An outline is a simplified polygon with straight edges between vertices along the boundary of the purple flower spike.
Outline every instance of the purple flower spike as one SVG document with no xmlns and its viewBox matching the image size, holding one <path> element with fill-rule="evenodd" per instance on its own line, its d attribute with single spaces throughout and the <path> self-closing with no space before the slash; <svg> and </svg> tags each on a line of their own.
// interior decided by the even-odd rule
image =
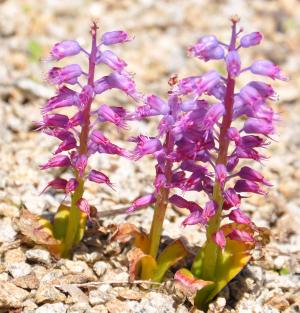
<svg viewBox="0 0 300 313">
<path fill-rule="evenodd" d="M 82 75 L 82 71 L 80 66 L 77 64 L 72 64 L 64 67 L 63 68 L 55 67 L 50 70 L 48 74 L 48 80 L 51 84 L 56 85 L 60 85 L 64 83 L 70 84 L 73 85 L 77 83 L 78 82 L 78 78 Z"/>
<path fill-rule="evenodd" d="M 57 61 L 62 59 L 66 57 L 73 56 L 78 54 L 81 52 L 81 48 L 78 42 L 74 40 L 65 40 L 63 41 L 58 43 L 54 45 L 50 52 L 52 59 Z"/>
<path fill-rule="evenodd" d="M 107 32 L 102 35 L 101 42 L 105 45 L 111 45 L 125 42 L 130 40 L 128 34 L 124 31 L 110 31 L 112 32 Z"/>
<path fill-rule="evenodd" d="M 281 80 L 286 81 L 288 78 L 282 74 L 281 69 L 276 65 L 270 61 L 268 60 L 258 60 L 252 64 L 250 68 L 251 72 L 255 74 L 269 77 L 273 79 L 277 79 Z"/>
<path fill-rule="evenodd" d="M 241 37 L 240 42 L 241 47 L 246 48 L 260 44 L 261 40 L 263 39 L 263 35 L 259 32 L 253 32 L 248 34 L 247 34 Z"/>
<path fill-rule="evenodd" d="M 213 234 L 213 239 L 216 244 L 222 249 L 224 249 L 226 245 L 226 239 L 223 231 L 221 230 L 217 231 L 217 232 Z"/>
</svg>

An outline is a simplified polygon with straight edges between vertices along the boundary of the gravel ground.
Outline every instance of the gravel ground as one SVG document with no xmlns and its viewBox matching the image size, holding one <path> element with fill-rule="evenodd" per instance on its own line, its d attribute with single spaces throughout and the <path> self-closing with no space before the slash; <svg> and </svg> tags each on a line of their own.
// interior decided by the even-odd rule
<svg viewBox="0 0 300 313">
<path fill-rule="evenodd" d="M 47 52 L 52 44 L 63 39 L 78 39 L 84 46 L 89 44 L 88 28 L 92 19 L 98 20 L 101 30 L 124 29 L 136 37 L 133 41 L 116 49 L 129 65 L 129 70 L 135 74 L 139 89 L 145 93 L 156 93 L 164 97 L 168 89 L 168 76 L 177 72 L 179 77 L 200 73 L 211 65 L 192 59 L 186 59 L 186 48 L 202 34 L 213 33 L 225 40 L 229 37 L 229 17 L 234 14 L 239 15 L 246 31 L 261 30 L 265 36 L 263 44 L 255 49 L 245 50 L 245 63 L 253 57 L 266 57 L 279 64 L 292 79 L 287 83 L 275 83 L 280 99 L 277 105 L 282 121 L 263 170 L 264 174 L 274 185 L 267 197 L 250 197 L 244 207 L 258 225 L 271 228 L 271 241 L 262 251 L 258 251 L 246 269 L 225 288 L 210 307 L 210 312 L 270 313 L 285 312 L 300 312 L 300 186 L 300 61 L 300 2 L 296 0 L 251 0 L 247 1 L 172 0 L 75 0 L 71 1 L 61 0 L 0 0 L 0 135 L 0 312 L 55 313 L 71 312 L 148 313 L 197 312 L 171 282 L 151 291 L 148 286 L 128 285 L 128 278 L 126 252 L 128 248 L 106 240 L 114 229 L 108 224 L 129 221 L 148 229 L 151 218 L 151 208 L 130 216 L 120 215 L 98 221 L 102 226 L 100 233 L 92 234 L 77 249 L 72 260 L 54 260 L 45 249 L 21 241 L 18 225 L 21 204 L 25 205 L 32 213 L 48 215 L 54 213 L 63 196 L 49 192 L 39 195 L 53 173 L 40 171 L 38 165 L 46 161 L 56 143 L 40 133 L 33 131 L 33 121 L 40 119 L 40 107 L 53 92 L 43 79 L 49 63 L 39 61 L 47 56 Z M 145 158 L 136 163 L 111 157 L 98 157 L 92 161 L 108 172 L 118 192 L 90 185 L 86 195 L 87 199 L 101 211 L 123 208 L 139 195 L 152 190 L 153 160 Z M 187 238 L 192 246 L 200 245 L 204 237 L 203 232 L 196 226 L 184 228 L 177 227 L 185 217 L 170 209 L 165 224 L 164 240 L 181 236 Z M 130 133 L 135 134 L 142 132 L 150 134 L 155 131 L 153 123 L 140 122 L 131 126 Z M 114 94 L 103 100 L 111 103 L 126 103 Z M 105 129 L 121 145 L 122 134 Z"/>
</svg>

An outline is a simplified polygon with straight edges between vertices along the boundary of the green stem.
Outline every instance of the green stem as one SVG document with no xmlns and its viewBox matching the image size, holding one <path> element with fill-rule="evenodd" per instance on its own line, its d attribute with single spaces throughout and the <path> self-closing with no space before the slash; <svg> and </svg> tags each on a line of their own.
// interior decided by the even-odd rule
<svg viewBox="0 0 300 313">
<path fill-rule="evenodd" d="M 155 259 L 156 259 L 160 243 L 161 236 L 163 225 L 164 220 L 168 203 L 169 190 L 164 188 L 162 188 L 158 196 L 154 210 L 154 211 L 151 228 L 150 233 L 150 243 L 149 254 Z"/>
<path fill-rule="evenodd" d="M 69 257 L 71 248 L 72 248 L 76 235 L 78 231 L 81 216 L 79 208 L 77 207 L 77 203 L 80 198 L 82 198 L 84 185 L 83 180 L 81 180 L 76 190 L 73 194 L 71 198 L 71 203 L 70 214 L 68 219 L 68 223 L 66 235 L 64 240 L 62 257 L 66 257 L 65 258 Z"/>
<path fill-rule="evenodd" d="M 209 221 L 206 233 L 206 238 L 207 240 L 204 247 L 204 253 L 202 252 L 203 257 L 202 261 L 202 265 L 200 273 L 202 279 L 206 280 L 215 281 L 215 273 L 217 264 L 218 256 L 222 252 L 220 248 L 213 240 L 213 234 L 219 230 L 221 222 L 223 202 L 222 189 L 219 182 L 216 180 L 214 185 L 212 198 L 216 203 L 218 208 L 216 213 Z M 228 73 L 226 93 L 224 101 L 225 111 L 220 128 L 219 143 L 219 149 L 216 164 L 220 164 L 227 165 L 227 159 L 229 144 L 230 142 L 227 136 L 228 130 L 231 126 L 233 111 L 235 80 Z M 197 293 L 195 300 L 195 305 L 199 308 L 206 310 L 207 308 L 208 301 L 210 301 L 209 295 L 214 288 L 214 284 L 206 287 L 199 291 Z M 235 49 L 236 41 L 236 20 L 232 20 L 233 23 L 231 41 L 229 47 L 229 51 Z"/>
<path fill-rule="evenodd" d="M 150 244 L 149 253 L 155 260 L 158 253 L 163 225 L 164 220 L 168 203 L 169 193 L 169 188 L 161 188 L 159 192 L 155 206 L 154 211 L 151 228 L 149 238 L 150 236 Z M 166 151 L 168 155 L 173 149 L 174 145 L 174 139 L 170 133 L 167 133 L 165 142 L 164 146 Z M 170 183 L 172 176 L 172 163 L 168 159 L 165 164 L 165 172 L 166 180 L 167 184 Z"/>
</svg>

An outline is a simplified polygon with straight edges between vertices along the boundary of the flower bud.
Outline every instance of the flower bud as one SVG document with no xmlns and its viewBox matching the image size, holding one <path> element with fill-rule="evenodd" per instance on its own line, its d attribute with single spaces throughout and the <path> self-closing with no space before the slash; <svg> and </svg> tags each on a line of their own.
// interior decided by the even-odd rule
<svg viewBox="0 0 300 313">
<path fill-rule="evenodd" d="M 66 186 L 67 182 L 65 179 L 59 178 L 55 178 L 54 180 L 50 181 L 47 185 L 43 190 L 41 193 L 45 192 L 49 187 L 59 190 L 64 190 Z"/>
<path fill-rule="evenodd" d="M 127 66 L 126 62 L 122 60 L 115 54 L 111 51 L 109 50 L 107 50 L 102 52 L 99 58 L 97 60 L 97 64 L 102 63 L 106 64 L 108 66 L 112 69 L 117 71 L 121 71 Z"/>
<path fill-rule="evenodd" d="M 107 176 L 103 173 L 99 171 L 95 170 L 91 170 L 89 174 L 88 175 L 88 179 L 91 181 L 99 184 L 104 183 L 111 187 L 113 190 L 113 185 L 110 180 L 108 176 Z"/>
<path fill-rule="evenodd" d="M 135 200 L 132 204 L 128 209 L 127 212 L 129 213 L 133 212 L 139 208 L 149 205 L 155 202 L 156 200 L 156 196 L 155 198 L 154 194 L 149 194 Z"/>
<path fill-rule="evenodd" d="M 53 59 L 58 61 L 66 57 L 73 56 L 79 54 L 81 50 L 81 48 L 78 42 L 74 40 L 66 40 L 55 44 L 51 50 L 50 53 Z"/>
<path fill-rule="evenodd" d="M 254 242 L 254 239 L 248 232 L 239 230 L 237 229 L 235 229 L 233 230 L 226 236 L 232 240 L 247 242 L 251 242 L 250 243 Z"/>
<path fill-rule="evenodd" d="M 246 133 L 256 133 L 258 134 L 269 135 L 274 133 L 274 127 L 271 123 L 264 119 L 250 118 L 245 121 L 243 129 Z"/>
<path fill-rule="evenodd" d="M 253 32 L 248 34 L 247 34 L 241 37 L 240 42 L 241 47 L 248 48 L 246 47 L 254 46 L 260 44 L 261 40 L 262 40 L 263 36 L 260 32 Z"/>
<path fill-rule="evenodd" d="M 264 195 L 267 193 L 259 187 L 259 185 L 254 182 L 247 180 L 238 180 L 235 184 L 234 188 L 236 192 L 240 193 L 243 192 L 248 192 L 255 193 L 259 194 Z"/>
<path fill-rule="evenodd" d="M 240 177 L 240 178 L 252 181 L 259 182 L 267 186 L 272 186 L 259 172 L 247 166 L 243 166 L 238 174 Z"/>
<path fill-rule="evenodd" d="M 71 178 L 67 183 L 65 189 L 66 194 L 70 193 L 71 192 L 75 191 L 79 184 L 77 180 L 75 178 Z"/>
<path fill-rule="evenodd" d="M 240 205 L 240 198 L 239 196 L 233 188 L 229 188 L 223 193 L 224 201 L 224 209 L 229 209 L 233 207 L 239 207 Z"/>
<path fill-rule="evenodd" d="M 249 216 L 248 216 L 239 209 L 233 209 L 228 216 L 230 220 L 231 220 L 239 224 L 251 224 L 251 220 Z"/>
<path fill-rule="evenodd" d="M 77 204 L 77 206 L 81 212 L 85 213 L 88 217 L 89 219 L 90 217 L 90 206 L 86 199 L 82 198 L 78 200 L 76 204 Z"/>
<path fill-rule="evenodd" d="M 64 155 L 57 155 L 52 158 L 45 164 L 40 166 L 41 169 L 47 169 L 53 167 L 67 167 L 71 165 L 70 160 L 68 156 Z"/>
<path fill-rule="evenodd" d="M 112 32 L 107 32 L 102 35 L 101 42 L 105 45 L 111 45 L 128 41 L 130 40 L 128 34 L 124 31 L 110 31 Z"/>
<path fill-rule="evenodd" d="M 222 249 L 224 249 L 226 245 L 226 239 L 223 231 L 221 230 L 219 230 L 213 234 L 212 237 L 215 243 Z"/>
<path fill-rule="evenodd" d="M 251 65 L 250 70 L 251 72 L 255 74 L 269 77 L 273 79 L 277 79 L 285 81 L 288 79 L 285 75 L 283 75 L 280 68 L 269 60 L 258 60 Z"/>
<path fill-rule="evenodd" d="M 226 57 L 227 72 L 231 78 L 235 78 L 238 76 L 239 76 L 241 68 L 241 62 L 239 54 L 236 50 L 232 50 L 231 52 L 230 50 Z"/>
<path fill-rule="evenodd" d="M 225 183 L 225 182 L 227 178 L 228 173 L 225 165 L 223 164 L 217 164 L 216 167 L 216 178 L 220 183 L 223 188 Z"/>
<path fill-rule="evenodd" d="M 50 70 L 47 77 L 49 82 L 52 84 L 56 85 L 60 85 L 64 83 L 72 84 L 73 85 L 77 83 L 79 75 L 80 77 L 82 73 L 81 67 L 77 64 L 72 64 L 64 67 L 63 68 L 55 67 Z"/>
</svg>

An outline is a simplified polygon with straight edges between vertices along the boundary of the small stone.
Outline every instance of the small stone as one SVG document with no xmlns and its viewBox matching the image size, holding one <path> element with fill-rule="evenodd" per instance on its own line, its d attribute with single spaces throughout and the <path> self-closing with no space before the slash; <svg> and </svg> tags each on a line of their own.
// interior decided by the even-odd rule
<svg viewBox="0 0 300 313">
<path fill-rule="evenodd" d="M 50 254 L 47 250 L 39 248 L 37 248 L 33 249 L 27 250 L 25 254 L 28 261 L 40 263 L 46 264 L 50 264 L 51 262 L 51 258 Z"/>
<path fill-rule="evenodd" d="M 222 313 L 226 304 L 226 299 L 222 297 L 218 297 L 213 303 L 210 303 L 208 312 L 211 313 Z"/>
<path fill-rule="evenodd" d="M 13 280 L 13 282 L 15 285 L 24 289 L 28 289 L 32 290 L 33 289 L 37 289 L 39 286 L 39 281 L 36 276 L 35 273 L 31 273 L 25 276 L 19 277 Z"/>
<path fill-rule="evenodd" d="M 122 289 L 118 291 L 118 297 L 122 299 L 129 300 L 133 300 L 138 301 L 142 299 L 143 295 L 141 292 L 125 288 L 122 288 Z"/>
<path fill-rule="evenodd" d="M 0 281 L 3 281 L 4 282 L 9 280 L 9 274 L 5 272 L 4 272 L 0 274 Z"/>
<path fill-rule="evenodd" d="M 107 308 L 109 313 L 128 313 L 131 311 L 126 303 L 127 302 L 123 302 L 117 299 L 113 299 L 106 303 L 106 308 Z"/>
<path fill-rule="evenodd" d="M 284 256 L 280 255 L 274 259 L 274 265 L 275 269 L 278 269 L 279 270 L 283 268 L 284 267 L 288 267 L 289 258 L 288 256 Z"/>
<path fill-rule="evenodd" d="M 108 267 L 107 263 L 103 261 L 99 261 L 94 264 L 93 269 L 99 278 L 100 277 L 106 272 L 106 271 Z"/>
<path fill-rule="evenodd" d="M 66 313 L 67 309 L 67 307 L 62 303 L 55 303 L 53 304 L 45 304 L 37 309 L 36 309 L 35 313 Z"/>
<path fill-rule="evenodd" d="M 64 277 L 63 276 L 63 274 L 62 270 L 58 269 L 54 269 L 46 273 L 41 279 L 41 283 L 46 284 L 60 284 L 60 278 Z"/>
<path fill-rule="evenodd" d="M 38 304 L 49 302 L 54 303 L 52 302 L 64 301 L 66 298 L 66 296 L 52 285 L 41 284 L 39 288 L 36 293 L 35 299 Z"/>
<path fill-rule="evenodd" d="M 25 255 L 21 248 L 18 248 L 9 250 L 5 253 L 5 257 L 4 260 L 6 264 L 8 264 L 20 262 L 24 262 L 26 259 Z"/>
<path fill-rule="evenodd" d="M 288 301 L 286 300 L 284 296 L 279 296 L 277 295 L 267 300 L 265 304 L 269 305 L 277 309 L 281 312 L 282 312 L 288 308 L 290 307 L 290 305 Z"/>
<path fill-rule="evenodd" d="M 97 305 L 93 307 L 89 312 L 90 313 L 108 313 L 108 311 L 105 305 Z"/>
<path fill-rule="evenodd" d="M 79 302 L 69 307 L 71 308 L 68 309 L 68 313 L 84 313 L 91 312 L 91 308 L 89 304 L 80 302 Z"/>
<path fill-rule="evenodd" d="M 85 262 L 81 261 L 63 260 L 64 266 L 61 268 L 63 269 L 65 274 L 81 274 L 90 275 L 94 276 L 93 272 Z"/>
<path fill-rule="evenodd" d="M 133 301 L 129 301 L 127 302 L 131 313 L 136 313 L 145 312 L 154 313 L 158 312 L 163 313 L 175 313 L 174 304 L 174 300 L 171 296 L 162 294 L 157 292 L 150 292 L 140 301 L 142 302 Z"/>
<path fill-rule="evenodd" d="M 15 278 L 22 277 L 28 275 L 31 271 L 31 266 L 28 264 L 24 262 L 19 262 L 17 263 L 13 263 L 9 265 L 8 265 L 7 269 L 11 275 Z"/>
<path fill-rule="evenodd" d="M 31 299 L 28 299 L 24 301 L 23 303 L 24 309 L 23 307 L 24 312 L 33 311 L 38 307 L 35 302 Z"/>
<path fill-rule="evenodd" d="M 300 191 L 298 182 L 294 180 L 289 179 L 281 182 L 279 186 L 279 192 L 283 194 L 284 195 L 286 199 L 291 199 L 297 196 L 298 196 Z"/>
<path fill-rule="evenodd" d="M 111 295 L 109 293 L 112 289 L 111 285 L 107 284 L 101 284 L 97 289 L 90 291 L 89 296 L 89 301 L 91 305 L 103 304 L 104 303 L 111 299 Z"/>
<path fill-rule="evenodd" d="M 9 282 L 1 282 L 0 280 L 0 307 L 11 308 L 17 308 L 23 306 L 23 301 L 28 297 L 29 293 L 21 288 L 15 286 L 13 283 Z"/>
<path fill-rule="evenodd" d="M 12 225 L 12 222 L 10 218 L 4 218 L 0 220 L 0 243 L 6 242 L 10 242 L 14 241 L 17 234 Z"/>
</svg>

